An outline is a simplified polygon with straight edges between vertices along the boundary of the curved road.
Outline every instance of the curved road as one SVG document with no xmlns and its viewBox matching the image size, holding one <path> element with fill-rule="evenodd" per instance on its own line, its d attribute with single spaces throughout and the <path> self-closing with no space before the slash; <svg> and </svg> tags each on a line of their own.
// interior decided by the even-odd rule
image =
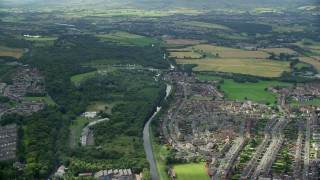
<svg viewBox="0 0 320 180">
<path fill-rule="evenodd" d="M 149 162 L 150 166 L 150 172 L 152 176 L 152 180 L 157 180 L 159 179 L 159 175 L 157 170 L 152 149 L 152 146 L 150 138 L 149 130 L 150 124 L 154 116 L 160 111 L 161 107 L 157 107 L 157 110 L 148 121 L 145 125 L 144 127 L 143 134 L 144 148 L 146 153 L 147 161 Z M 167 98 L 171 90 L 171 86 L 167 84 L 166 93 L 166 97 L 164 98 Z"/>
</svg>

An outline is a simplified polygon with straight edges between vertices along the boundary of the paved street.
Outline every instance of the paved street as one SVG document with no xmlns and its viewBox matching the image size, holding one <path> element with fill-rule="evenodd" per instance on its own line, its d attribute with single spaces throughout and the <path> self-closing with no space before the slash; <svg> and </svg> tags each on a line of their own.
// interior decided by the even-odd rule
<svg viewBox="0 0 320 180">
<path fill-rule="evenodd" d="M 308 178 L 308 172 L 310 164 L 310 157 L 309 153 L 310 149 L 310 117 L 307 118 L 306 127 L 306 135 L 305 142 L 304 153 L 305 151 L 304 155 L 304 159 L 303 176 L 303 180 L 307 180 Z"/>
</svg>

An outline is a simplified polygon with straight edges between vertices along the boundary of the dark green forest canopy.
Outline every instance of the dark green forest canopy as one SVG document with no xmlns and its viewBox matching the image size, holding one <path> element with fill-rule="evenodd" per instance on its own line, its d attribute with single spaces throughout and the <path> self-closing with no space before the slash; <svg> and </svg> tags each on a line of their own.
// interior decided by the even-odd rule
<svg viewBox="0 0 320 180">
<path fill-rule="evenodd" d="M 53 46 L 36 48 L 33 52 L 31 57 L 25 58 L 24 61 L 25 62 L 40 69 L 44 73 L 46 82 L 46 88 L 48 92 L 59 106 L 65 111 L 70 110 L 76 114 L 79 114 L 84 111 L 89 102 L 87 98 L 76 89 L 74 85 L 70 81 L 70 77 L 74 75 L 93 71 L 96 69 L 92 67 L 85 67 L 80 64 L 103 59 L 107 63 L 108 59 L 117 60 L 121 64 L 139 64 L 146 67 L 163 68 L 170 67 L 167 61 L 163 60 L 163 50 L 155 47 L 138 47 L 116 46 L 100 43 L 98 38 L 88 35 L 83 36 L 64 36 L 58 39 Z"/>
</svg>

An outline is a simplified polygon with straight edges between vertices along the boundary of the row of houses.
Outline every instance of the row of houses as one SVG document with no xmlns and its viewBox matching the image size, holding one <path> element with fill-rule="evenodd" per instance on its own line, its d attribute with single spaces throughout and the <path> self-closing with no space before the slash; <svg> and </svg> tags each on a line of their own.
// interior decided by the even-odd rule
<svg viewBox="0 0 320 180">
<path fill-rule="evenodd" d="M 15 124 L 11 124 L 1 127 L 0 128 L 0 160 L 5 160 L 14 159 L 16 156 L 17 135 L 17 125 Z"/>
</svg>

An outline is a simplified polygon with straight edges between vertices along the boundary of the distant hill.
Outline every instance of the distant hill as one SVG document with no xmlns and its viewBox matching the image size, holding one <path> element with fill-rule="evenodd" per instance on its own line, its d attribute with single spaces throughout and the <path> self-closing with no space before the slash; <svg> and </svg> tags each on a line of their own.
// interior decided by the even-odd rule
<svg viewBox="0 0 320 180">
<path fill-rule="evenodd" d="M 295 7 L 305 5 L 318 5 L 320 4 L 318 0 L 195 0 L 131 0 L 53 0 L 55 1 L 49 0 L 0 0 L 0 7 L 45 7 L 58 6 L 67 7 L 69 6 L 82 8 L 89 7 L 96 7 L 94 6 L 109 8 L 111 7 L 116 8 L 141 8 L 145 9 L 174 8 L 187 8 L 208 9 L 227 8 L 231 9 L 236 8 L 245 8 L 268 7 Z"/>
</svg>

